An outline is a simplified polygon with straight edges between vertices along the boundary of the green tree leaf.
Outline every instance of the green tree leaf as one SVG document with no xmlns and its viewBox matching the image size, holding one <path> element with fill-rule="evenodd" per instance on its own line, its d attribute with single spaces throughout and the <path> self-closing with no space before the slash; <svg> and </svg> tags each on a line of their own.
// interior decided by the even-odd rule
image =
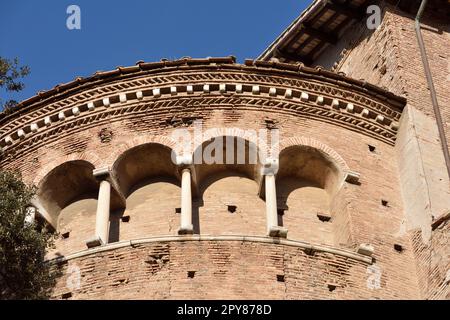
<svg viewBox="0 0 450 320">
<path fill-rule="evenodd" d="M 45 260 L 46 249 L 54 246 L 55 235 L 45 227 L 36 223 L 24 224 L 27 210 L 35 193 L 35 187 L 26 185 L 22 180 L 19 173 L 0 170 L 0 299 L 43 299 L 48 298 L 56 280 L 57 274 L 51 264 Z"/>
<path fill-rule="evenodd" d="M 30 70 L 28 66 L 19 66 L 19 62 L 17 58 L 15 58 L 12 60 L 0 57 L 0 88 L 4 88 L 6 91 L 13 92 L 17 92 L 23 90 L 25 86 L 23 82 L 19 80 L 30 74 Z M 6 109 L 15 107 L 17 104 L 17 102 L 13 100 L 8 100 L 4 102 L 0 99 L 0 111 L 3 107 L 6 111 Z"/>
</svg>

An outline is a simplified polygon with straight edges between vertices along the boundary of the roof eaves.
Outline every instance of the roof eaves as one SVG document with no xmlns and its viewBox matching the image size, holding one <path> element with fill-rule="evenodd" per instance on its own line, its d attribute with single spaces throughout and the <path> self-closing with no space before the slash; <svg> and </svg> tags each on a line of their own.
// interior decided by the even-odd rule
<svg viewBox="0 0 450 320">
<path fill-rule="evenodd" d="M 288 38 L 291 32 L 296 32 L 297 28 L 312 15 L 319 11 L 321 9 L 327 4 L 327 0 L 314 0 L 300 15 L 300 16 L 295 19 L 269 46 L 256 60 L 263 60 L 267 61 L 272 57 L 274 52 L 278 46 L 284 42 L 284 40 Z"/>
</svg>

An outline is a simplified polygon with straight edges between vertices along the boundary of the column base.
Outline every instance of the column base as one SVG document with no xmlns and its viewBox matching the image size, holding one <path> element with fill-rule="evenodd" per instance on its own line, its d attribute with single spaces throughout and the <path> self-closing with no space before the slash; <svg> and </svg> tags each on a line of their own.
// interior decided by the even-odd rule
<svg viewBox="0 0 450 320">
<path fill-rule="evenodd" d="M 93 238 L 86 241 L 86 244 L 88 248 L 91 248 L 104 245 L 104 244 L 101 238 L 97 236 L 93 237 Z"/>
<path fill-rule="evenodd" d="M 178 230 L 178 234 L 181 235 L 190 235 L 194 233 L 193 226 L 194 225 L 190 225 L 188 226 L 184 226 L 179 228 Z"/>
<path fill-rule="evenodd" d="M 271 226 L 269 230 L 268 235 L 271 237 L 287 238 L 288 229 L 283 227 L 277 226 Z"/>
</svg>

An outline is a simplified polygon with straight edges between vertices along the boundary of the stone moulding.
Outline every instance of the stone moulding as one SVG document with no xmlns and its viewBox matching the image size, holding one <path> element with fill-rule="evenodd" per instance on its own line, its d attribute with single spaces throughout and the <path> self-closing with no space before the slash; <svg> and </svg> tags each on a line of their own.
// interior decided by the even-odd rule
<svg viewBox="0 0 450 320">
<path fill-rule="evenodd" d="M 60 263 L 71 260 L 96 254 L 97 253 L 113 250 L 126 247 L 132 247 L 143 244 L 161 242 L 172 242 L 179 241 L 183 242 L 188 241 L 226 241 L 255 242 L 291 246 L 298 247 L 310 252 L 323 252 L 341 256 L 363 262 L 367 264 L 372 264 L 373 260 L 371 257 L 352 251 L 344 249 L 321 245 L 317 245 L 306 242 L 276 238 L 257 236 L 231 235 L 212 236 L 206 235 L 183 235 L 181 236 L 162 236 L 123 241 L 111 243 L 104 246 L 88 249 L 62 257 L 57 257 L 48 260 L 56 263 Z"/>
<path fill-rule="evenodd" d="M 141 63 L 137 66 L 119 69 L 108 73 L 99 73 L 90 78 L 75 81 L 65 85 L 57 86 L 53 89 L 22 102 L 17 109 L 10 114 L 0 114 L 0 147 L 6 154 L 10 150 L 19 151 L 45 143 L 80 127 L 87 127 L 104 122 L 105 117 L 110 121 L 118 121 L 122 118 L 138 115 L 149 110 L 153 112 L 163 111 L 171 106 L 192 107 L 201 106 L 205 108 L 212 107 L 216 109 L 223 105 L 234 104 L 237 108 L 260 111 L 263 109 L 305 117 L 338 125 L 373 137 L 391 145 L 395 142 L 398 123 L 405 101 L 382 89 L 324 70 L 318 70 L 290 64 L 249 62 L 244 65 L 235 64 L 233 59 L 228 58 L 179 60 L 171 64 L 167 62 L 150 65 Z"/>
</svg>

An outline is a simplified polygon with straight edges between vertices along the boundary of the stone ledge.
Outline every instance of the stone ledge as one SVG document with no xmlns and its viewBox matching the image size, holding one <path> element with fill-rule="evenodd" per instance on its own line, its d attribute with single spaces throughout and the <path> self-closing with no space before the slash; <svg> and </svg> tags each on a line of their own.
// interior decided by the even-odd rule
<svg viewBox="0 0 450 320">
<path fill-rule="evenodd" d="M 52 262 L 59 263 L 82 257 L 88 256 L 94 254 L 126 247 L 150 243 L 161 242 L 192 241 L 228 241 L 255 242 L 282 245 L 297 247 L 311 251 L 318 252 L 325 252 L 357 260 L 368 264 L 372 264 L 372 258 L 349 250 L 329 246 L 312 244 L 307 242 L 277 238 L 258 236 L 230 235 L 211 236 L 209 235 L 186 235 L 178 236 L 175 235 L 171 236 L 167 236 L 153 237 L 117 242 L 98 247 L 77 252 L 66 256 L 49 259 L 48 261 Z"/>
</svg>

